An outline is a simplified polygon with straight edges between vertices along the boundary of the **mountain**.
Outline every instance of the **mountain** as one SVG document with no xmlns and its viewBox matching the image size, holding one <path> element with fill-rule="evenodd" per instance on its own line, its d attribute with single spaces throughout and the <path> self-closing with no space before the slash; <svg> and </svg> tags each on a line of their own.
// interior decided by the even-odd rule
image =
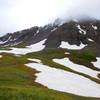
<svg viewBox="0 0 100 100">
<path fill-rule="evenodd" d="M 73 20 L 68 22 L 67 22 L 61 25 L 57 24 L 53 23 L 55 24 L 49 24 L 43 27 L 40 27 L 36 26 L 29 29 L 27 29 L 19 31 L 13 33 L 9 33 L 2 37 L 0 37 L 0 46 L 12 46 L 22 44 L 26 45 L 25 46 L 33 44 L 38 42 L 44 39 L 47 39 L 46 43 L 45 43 L 47 48 L 52 48 L 59 47 L 59 46 L 61 43 L 61 41 L 67 41 L 69 44 L 74 45 L 74 44 L 79 46 L 81 43 L 86 44 L 88 44 L 90 42 L 95 42 L 99 44 L 100 42 L 100 28 L 99 30 L 100 25 L 100 21 L 98 20 L 89 20 L 79 21 Z"/>
<path fill-rule="evenodd" d="M 57 19 L 53 24 L 49 24 L 42 27 L 40 27 L 36 26 L 29 29 L 27 29 L 19 31 L 13 33 L 9 33 L 1 37 L 0 38 L 0 100 L 5 100 L 5 98 L 8 100 L 14 100 L 12 99 L 19 100 L 100 100 L 100 34 L 100 21 L 95 19 L 76 20 L 76 19 L 64 22 L 64 24 L 61 20 Z"/>
<path fill-rule="evenodd" d="M 44 26 L 45 27 L 40 27 L 36 26 L 29 29 L 27 29 L 19 31 L 13 33 L 9 33 L 1 37 L 0 38 L 0 47 L 14 46 L 23 47 L 31 45 L 39 42 L 45 39 L 46 39 L 45 44 L 45 49 L 52 48 L 59 48 L 62 42 L 67 42 L 67 45 L 75 45 L 77 46 L 86 45 L 86 47 L 91 47 L 91 45 L 93 50 L 97 52 L 97 48 L 100 49 L 100 20 L 93 19 L 83 20 L 71 20 L 66 22 L 62 24 L 61 23 L 61 22 L 58 18 L 53 24 L 49 24 Z"/>
</svg>

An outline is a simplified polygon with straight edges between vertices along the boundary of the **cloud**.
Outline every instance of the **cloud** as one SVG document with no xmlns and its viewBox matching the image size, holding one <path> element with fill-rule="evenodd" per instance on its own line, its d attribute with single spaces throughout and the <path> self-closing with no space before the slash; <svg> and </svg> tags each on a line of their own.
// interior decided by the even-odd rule
<svg viewBox="0 0 100 100">
<path fill-rule="evenodd" d="M 99 11 L 100 7 L 100 0 L 77 0 L 77 4 L 68 11 L 70 12 L 69 15 L 72 16 L 76 16 L 85 15 L 96 18 L 100 19 L 100 15 Z M 73 5 L 74 5 L 74 4 L 73 3 Z"/>
<path fill-rule="evenodd" d="M 99 11 L 100 7 L 100 0 L 0 0 L 0 23 L 1 23 L 0 27 L 0 31 L 1 35 L 8 32 L 12 32 L 23 29 L 31 27 L 37 25 L 41 26 L 54 21 L 58 17 L 66 19 L 71 18 L 82 16 L 84 15 L 92 17 L 99 19 L 100 19 L 100 15 Z"/>
</svg>

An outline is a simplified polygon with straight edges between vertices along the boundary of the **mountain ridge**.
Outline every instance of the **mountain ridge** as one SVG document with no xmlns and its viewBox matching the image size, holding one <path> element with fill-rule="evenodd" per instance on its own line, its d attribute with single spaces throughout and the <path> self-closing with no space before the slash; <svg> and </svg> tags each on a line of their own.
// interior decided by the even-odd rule
<svg viewBox="0 0 100 100">
<path fill-rule="evenodd" d="M 47 39 L 45 43 L 47 49 L 48 48 L 58 48 L 61 44 L 62 41 L 68 42 L 71 45 L 75 45 L 80 46 L 81 44 L 81 43 L 85 45 L 87 45 L 93 43 L 97 44 L 99 47 L 100 39 L 100 20 L 92 19 L 94 20 L 89 19 L 91 20 L 71 20 L 67 22 L 65 22 L 62 24 L 61 24 L 59 19 L 54 22 L 56 23 L 46 25 L 42 27 L 35 26 L 29 29 L 27 29 L 19 31 L 13 33 L 9 33 L 1 37 L 0 38 L 0 47 L 13 46 L 19 45 L 28 46 L 32 44 L 38 43 L 39 42 L 43 40 L 43 39 Z"/>
</svg>

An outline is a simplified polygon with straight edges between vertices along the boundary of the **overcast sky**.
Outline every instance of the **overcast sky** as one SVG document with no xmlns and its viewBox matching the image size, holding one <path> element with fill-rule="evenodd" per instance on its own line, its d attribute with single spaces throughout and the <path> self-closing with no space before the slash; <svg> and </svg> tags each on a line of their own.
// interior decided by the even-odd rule
<svg viewBox="0 0 100 100">
<path fill-rule="evenodd" d="M 12 32 L 23 29 L 38 25 L 39 26 L 40 26 L 44 25 L 53 21 L 57 18 L 64 18 L 66 19 L 70 17 L 71 18 L 78 17 L 84 15 L 91 16 L 89 17 L 94 17 L 100 19 L 100 0 L 0 0 L 0 35 L 3 35 L 5 33 Z"/>
</svg>

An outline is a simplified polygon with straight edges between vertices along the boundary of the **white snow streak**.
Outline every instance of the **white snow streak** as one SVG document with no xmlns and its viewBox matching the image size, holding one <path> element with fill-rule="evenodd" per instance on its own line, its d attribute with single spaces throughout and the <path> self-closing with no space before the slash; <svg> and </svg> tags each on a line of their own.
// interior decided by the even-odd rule
<svg viewBox="0 0 100 100">
<path fill-rule="evenodd" d="M 88 41 L 93 42 L 95 41 L 93 40 L 89 38 L 88 37 Z"/>
<path fill-rule="evenodd" d="M 95 71 L 86 67 L 86 66 L 76 64 L 70 61 L 69 58 L 65 58 L 61 59 L 53 59 L 53 61 L 59 64 L 64 65 L 64 66 L 72 69 L 79 72 L 83 73 L 92 77 L 97 78 L 97 76 L 99 72 L 97 71 Z"/>
<path fill-rule="evenodd" d="M 39 28 L 36 33 L 33 35 L 36 36 L 39 32 Z"/>
<path fill-rule="evenodd" d="M 55 29 L 51 30 L 52 33 L 54 31 L 57 30 L 57 28 L 53 28 Z"/>
</svg>

